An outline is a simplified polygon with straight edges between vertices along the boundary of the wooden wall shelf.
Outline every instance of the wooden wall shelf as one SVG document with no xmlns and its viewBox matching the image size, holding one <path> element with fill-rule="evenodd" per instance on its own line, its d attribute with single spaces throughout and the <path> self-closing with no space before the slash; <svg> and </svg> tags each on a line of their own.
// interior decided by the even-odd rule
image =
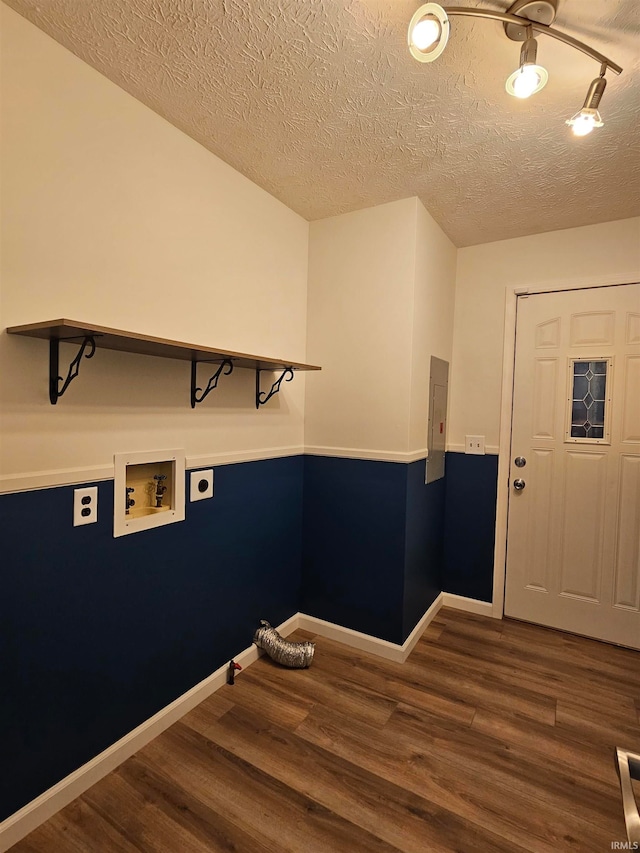
<svg viewBox="0 0 640 853">
<path fill-rule="evenodd" d="M 307 371 L 320 370 L 319 366 L 180 342 L 147 335 L 64 319 L 53 320 L 7 328 L 7 333 L 49 340 L 50 346 L 50 400 L 53 405 L 63 395 L 71 381 L 77 376 L 82 358 L 92 358 L 97 347 L 132 353 L 189 361 L 191 365 L 191 408 L 204 399 L 216 385 L 221 375 L 230 374 L 234 368 L 250 369 L 256 371 L 256 409 L 279 391 L 282 380 L 291 381 L 295 371 Z M 81 347 L 70 366 L 66 380 L 59 376 L 59 342 L 77 343 Z M 217 370 L 204 390 L 196 386 L 196 367 L 199 362 L 219 365 Z M 282 371 L 280 378 L 274 382 L 269 392 L 260 391 L 260 375 L 261 371 Z"/>
</svg>

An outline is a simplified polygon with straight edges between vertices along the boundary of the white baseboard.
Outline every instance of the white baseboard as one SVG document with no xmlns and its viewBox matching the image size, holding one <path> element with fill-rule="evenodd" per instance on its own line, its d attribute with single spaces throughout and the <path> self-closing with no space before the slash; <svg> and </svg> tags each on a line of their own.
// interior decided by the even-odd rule
<svg viewBox="0 0 640 853">
<path fill-rule="evenodd" d="M 442 593 L 440 593 L 415 627 L 405 642 L 401 645 L 384 640 L 314 617 L 302 613 L 298 614 L 298 627 L 358 650 L 370 653 L 395 662 L 404 663 L 429 623 L 430 623 L 442 606 Z"/>
<path fill-rule="evenodd" d="M 199 683 L 122 738 L 5 820 L 0 825 L 0 853 L 4 852 L 87 790 L 226 683 L 228 664 L 225 664 Z M 253 644 L 233 658 L 245 669 L 256 661 L 263 653 Z M 296 613 L 276 629 L 286 637 L 297 628 L 299 615 Z"/>
<path fill-rule="evenodd" d="M 87 790 L 226 683 L 228 664 L 224 664 L 209 676 L 95 757 L 5 820 L 0 825 L 0 853 L 7 850 Z M 402 645 L 393 643 L 297 612 L 276 629 L 285 637 L 300 628 L 339 642 L 347 646 L 403 664 L 425 629 L 443 605 L 443 594 L 440 593 Z M 253 644 L 233 658 L 245 669 L 256 661 L 263 653 Z"/>
<path fill-rule="evenodd" d="M 456 609 L 480 615 L 494 616 L 492 603 L 444 592 L 442 595 L 443 599 L 442 606 L 450 607 Z"/>
</svg>

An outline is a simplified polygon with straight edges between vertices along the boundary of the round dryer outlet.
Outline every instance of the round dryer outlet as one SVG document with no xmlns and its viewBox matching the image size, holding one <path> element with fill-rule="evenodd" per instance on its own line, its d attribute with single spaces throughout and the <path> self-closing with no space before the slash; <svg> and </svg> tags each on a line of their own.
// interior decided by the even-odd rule
<svg viewBox="0 0 640 853">
<path fill-rule="evenodd" d="M 214 494 L 214 473 L 213 469 L 207 469 L 205 470 L 199 470 L 190 472 L 190 500 L 191 502 L 212 498 Z"/>
</svg>

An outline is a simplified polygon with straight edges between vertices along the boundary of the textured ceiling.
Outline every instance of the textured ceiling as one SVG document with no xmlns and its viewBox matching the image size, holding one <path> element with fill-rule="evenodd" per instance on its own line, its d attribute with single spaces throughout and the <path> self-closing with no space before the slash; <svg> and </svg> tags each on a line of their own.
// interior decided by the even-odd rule
<svg viewBox="0 0 640 853">
<path fill-rule="evenodd" d="M 449 46 L 437 62 L 423 66 L 410 57 L 406 44 L 406 25 L 419 3 L 406 0 L 56 0 L 7 0 L 12 7 L 95 68 L 306 218 L 311 220 L 416 195 L 458 247 L 640 214 L 640 50 L 640 2 L 631 0 L 561 0 L 555 26 L 589 44 L 625 68 L 620 78 L 610 73 L 601 106 L 605 127 L 577 140 L 563 122 L 581 108 L 589 82 L 600 71 L 596 62 L 555 40 L 540 36 L 538 61 L 550 71 L 548 87 L 528 101 L 518 101 L 505 93 L 504 80 L 517 65 L 520 45 L 507 39 L 500 23 L 454 17 Z M 462 5 L 507 10 L 508 1 L 457 0 Z"/>
</svg>

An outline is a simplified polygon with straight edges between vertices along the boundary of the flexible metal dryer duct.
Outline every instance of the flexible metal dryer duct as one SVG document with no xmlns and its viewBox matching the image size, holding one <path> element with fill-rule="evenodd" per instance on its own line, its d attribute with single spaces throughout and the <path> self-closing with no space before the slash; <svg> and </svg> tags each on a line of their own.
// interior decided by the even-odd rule
<svg viewBox="0 0 640 853">
<path fill-rule="evenodd" d="M 269 622 L 262 620 L 254 636 L 254 643 L 265 651 L 273 660 L 282 665 L 291 668 L 306 668 L 311 664 L 314 654 L 315 644 L 311 642 L 291 642 L 283 638 L 276 629 L 272 628 Z"/>
</svg>

